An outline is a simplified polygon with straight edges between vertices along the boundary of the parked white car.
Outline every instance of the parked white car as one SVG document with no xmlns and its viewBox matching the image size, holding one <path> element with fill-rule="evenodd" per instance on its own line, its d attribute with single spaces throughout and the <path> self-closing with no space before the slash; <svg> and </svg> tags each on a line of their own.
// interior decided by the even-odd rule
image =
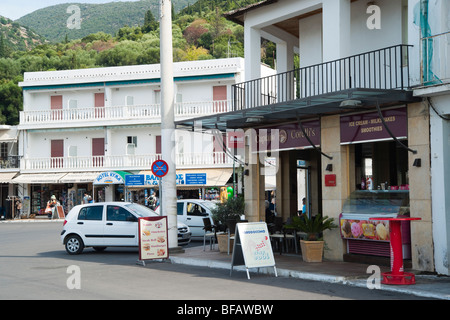
<svg viewBox="0 0 450 320">
<path fill-rule="evenodd" d="M 216 203 L 211 201 L 196 199 L 181 199 L 177 201 L 177 221 L 181 222 L 189 226 L 193 238 L 199 238 L 203 239 L 204 233 L 204 227 L 203 218 L 208 217 L 213 225 L 212 212 L 211 214 L 212 209 L 216 206 Z M 160 209 L 160 208 L 155 209 L 158 214 Z"/>
<path fill-rule="evenodd" d="M 139 239 L 138 234 L 138 217 L 144 217 L 159 216 L 156 212 L 144 206 L 135 203 L 121 202 L 104 202 L 100 203 L 94 203 L 75 206 L 65 218 L 63 229 L 61 233 L 61 240 L 69 254 L 79 254 L 87 247 L 92 247 L 97 251 L 102 251 L 107 247 L 137 247 Z M 178 245 L 188 244 L 191 239 L 191 234 L 188 226 L 178 221 Z"/>
</svg>

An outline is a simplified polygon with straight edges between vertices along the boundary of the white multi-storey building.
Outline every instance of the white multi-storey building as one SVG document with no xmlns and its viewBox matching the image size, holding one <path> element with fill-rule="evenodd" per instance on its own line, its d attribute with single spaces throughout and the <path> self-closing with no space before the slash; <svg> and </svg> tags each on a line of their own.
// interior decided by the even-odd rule
<svg viewBox="0 0 450 320">
<path fill-rule="evenodd" d="M 36 72 L 25 73 L 23 82 L 24 108 L 20 115 L 20 175 L 13 180 L 23 191 L 23 195 L 31 198 L 30 213 L 42 213 L 46 202 L 53 193 L 61 200 L 67 209 L 80 202 L 85 191 L 93 195 L 95 201 L 124 199 L 129 196 L 124 185 L 124 174 L 144 175 L 143 185 L 130 187 L 134 190 L 148 188 L 157 182 L 150 170 L 151 164 L 161 156 L 160 64 L 62 71 Z M 243 81 L 244 66 L 242 58 L 174 63 L 175 117 L 178 120 L 231 111 L 231 85 Z M 220 144 L 214 143 L 213 135 L 204 136 L 199 133 L 180 131 L 175 135 L 176 149 L 173 153 L 177 167 L 178 190 L 196 190 L 198 198 L 198 190 L 207 187 L 218 187 L 226 185 L 232 174 L 233 160 L 225 154 Z M 112 171 L 118 173 L 118 181 L 101 179 L 100 175 Z"/>
</svg>

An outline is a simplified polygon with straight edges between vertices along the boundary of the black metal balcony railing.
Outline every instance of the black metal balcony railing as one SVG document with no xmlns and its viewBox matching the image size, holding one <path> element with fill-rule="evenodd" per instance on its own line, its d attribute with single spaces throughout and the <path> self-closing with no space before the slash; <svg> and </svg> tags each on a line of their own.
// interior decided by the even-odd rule
<svg viewBox="0 0 450 320">
<path fill-rule="evenodd" d="M 410 87 L 409 72 L 409 45 L 397 45 L 336 60 L 301 68 L 275 75 L 249 81 L 233 85 L 233 111 L 240 110 L 305 98 L 356 88 L 365 89 L 382 89 L 386 90 L 395 89 L 405 90 Z"/>
</svg>

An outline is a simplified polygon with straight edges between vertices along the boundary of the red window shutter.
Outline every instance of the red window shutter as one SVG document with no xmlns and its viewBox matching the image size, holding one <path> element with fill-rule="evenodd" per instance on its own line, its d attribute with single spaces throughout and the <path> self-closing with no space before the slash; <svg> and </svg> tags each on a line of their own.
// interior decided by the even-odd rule
<svg viewBox="0 0 450 320">
<path fill-rule="evenodd" d="M 102 167 L 103 165 L 105 150 L 105 139 L 103 138 L 92 138 L 92 156 L 93 166 L 96 167 Z"/>
<path fill-rule="evenodd" d="M 51 140 L 51 158 L 55 158 L 51 160 L 51 167 L 54 168 L 59 168 L 63 167 L 64 147 L 64 140 Z"/>
<path fill-rule="evenodd" d="M 162 136 L 156 136 L 156 154 L 161 154 L 162 152 L 161 137 Z"/>
<path fill-rule="evenodd" d="M 105 106 L 105 102 L 104 93 L 95 93 L 95 105 L 93 106 L 98 107 L 103 107 Z"/>
<path fill-rule="evenodd" d="M 226 103 L 227 97 L 227 86 L 215 86 L 214 85 L 213 90 L 214 111 L 215 112 L 226 112 L 227 110 L 227 101 Z"/>
<path fill-rule="evenodd" d="M 95 156 L 104 156 L 104 143 L 105 139 L 103 138 L 93 138 L 92 141 L 92 155 Z"/>
<path fill-rule="evenodd" d="M 62 95 L 57 95 L 59 96 L 51 96 L 51 109 L 53 110 L 57 110 L 62 109 L 63 105 L 62 100 L 63 102 L 62 97 L 63 99 Z"/>
<path fill-rule="evenodd" d="M 61 120 L 62 118 L 62 112 L 63 104 L 62 95 L 57 95 L 59 96 L 51 96 L 51 104 L 52 116 L 52 120 Z"/>
</svg>

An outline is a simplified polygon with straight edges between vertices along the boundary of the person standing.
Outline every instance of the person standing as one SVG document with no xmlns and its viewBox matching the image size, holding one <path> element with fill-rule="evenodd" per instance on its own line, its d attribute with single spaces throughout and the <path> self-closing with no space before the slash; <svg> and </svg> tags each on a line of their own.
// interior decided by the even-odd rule
<svg viewBox="0 0 450 320">
<path fill-rule="evenodd" d="M 47 202 L 47 206 L 45 211 L 48 215 L 48 218 L 51 220 L 56 210 L 56 206 L 59 206 L 60 204 L 57 200 L 55 195 L 52 195 L 50 200 Z"/>
</svg>

